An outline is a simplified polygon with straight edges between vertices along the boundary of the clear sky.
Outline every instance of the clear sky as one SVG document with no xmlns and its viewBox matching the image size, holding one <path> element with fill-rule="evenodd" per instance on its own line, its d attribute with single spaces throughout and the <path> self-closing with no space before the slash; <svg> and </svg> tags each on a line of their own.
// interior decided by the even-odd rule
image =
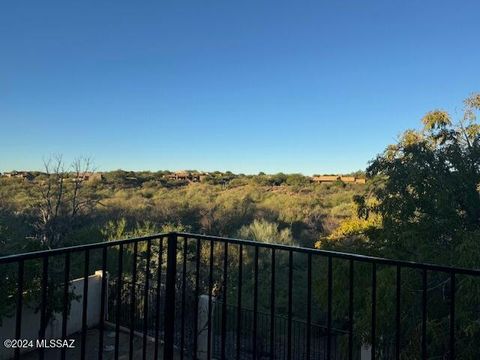
<svg viewBox="0 0 480 360">
<path fill-rule="evenodd" d="M 98 1 L 3 0 L 0 4 L 0 171 L 42 168 L 42 157 L 62 153 L 67 161 L 79 155 L 92 156 L 98 169 L 173 169 L 228 170 L 235 172 L 255 173 L 259 171 L 317 173 L 347 172 L 361 169 L 405 128 L 416 127 L 425 112 L 438 107 L 460 114 L 462 99 L 480 88 L 480 1 L 311 0 L 269 1 L 182 0 Z"/>
</svg>

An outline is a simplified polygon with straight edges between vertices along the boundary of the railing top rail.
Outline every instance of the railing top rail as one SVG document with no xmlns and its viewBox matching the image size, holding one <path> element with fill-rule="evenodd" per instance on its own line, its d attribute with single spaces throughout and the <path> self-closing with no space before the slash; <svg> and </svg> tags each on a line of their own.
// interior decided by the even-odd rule
<svg viewBox="0 0 480 360">
<path fill-rule="evenodd" d="M 182 237 L 195 238 L 220 242 L 226 242 L 236 244 L 240 244 L 287 251 L 291 251 L 299 253 L 309 253 L 327 257 L 337 258 L 362 262 L 386 265 L 428 270 L 441 272 L 475 276 L 480 276 L 480 269 L 472 269 L 417 262 L 402 260 L 397 260 L 372 256 L 333 251 L 278 244 L 258 242 L 256 241 L 205 235 L 182 232 L 177 233 L 177 235 Z"/>
<path fill-rule="evenodd" d="M 100 249 L 100 248 L 117 246 L 123 244 L 127 244 L 163 238 L 167 237 L 169 233 L 160 233 L 147 236 L 110 241 L 88 244 L 66 247 L 44 250 L 4 256 L 0 258 L 0 264 L 16 262 L 23 260 L 29 260 L 42 258 L 46 256 L 53 256 L 62 254 L 87 250 Z"/>
<path fill-rule="evenodd" d="M 309 253 L 321 256 L 351 260 L 362 262 L 404 267 L 418 269 L 422 269 L 441 272 L 475 276 L 480 276 L 480 269 L 472 269 L 416 262 L 412 261 L 390 259 L 364 255 L 309 248 L 287 245 L 260 242 L 249 240 L 238 239 L 181 232 L 174 232 L 172 233 L 161 233 L 148 236 L 82 245 L 17 254 L 0 257 L 0 264 L 16 262 L 23 260 L 28 260 L 42 258 L 46 256 L 51 256 L 64 254 L 68 252 L 73 252 L 117 246 L 122 244 L 126 244 L 145 241 L 167 237 L 170 234 L 176 234 L 177 236 L 221 242 L 225 242 L 263 248 L 275 249 L 300 253 Z"/>
</svg>

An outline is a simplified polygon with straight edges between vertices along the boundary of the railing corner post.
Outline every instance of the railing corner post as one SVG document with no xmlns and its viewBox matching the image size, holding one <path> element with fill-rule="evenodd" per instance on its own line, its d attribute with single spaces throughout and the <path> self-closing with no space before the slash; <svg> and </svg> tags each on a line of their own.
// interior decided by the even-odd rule
<svg viewBox="0 0 480 360">
<path fill-rule="evenodd" d="M 175 292 L 176 270 L 176 266 L 177 238 L 178 238 L 177 233 L 172 232 L 168 234 L 167 264 L 166 275 L 165 305 L 165 314 L 164 353 L 164 359 L 173 359 L 174 343 L 175 313 Z"/>
</svg>

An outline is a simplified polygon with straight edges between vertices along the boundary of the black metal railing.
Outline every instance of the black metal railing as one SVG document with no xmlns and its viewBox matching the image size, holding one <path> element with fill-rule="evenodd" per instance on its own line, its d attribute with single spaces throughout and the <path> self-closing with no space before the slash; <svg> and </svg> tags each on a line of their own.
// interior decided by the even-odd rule
<svg viewBox="0 0 480 360">
<path fill-rule="evenodd" d="M 258 358 L 277 359 L 286 359 L 288 355 L 287 342 L 283 339 L 287 339 L 288 333 L 289 320 L 286 316 L 276 315 L 272 320 L 270 312 L 257 311 L 256 340 L 257 346 L 256 351 Z M 323 360 L 327 359 L 326 349 L 327 329 L 323 325 L 312 323 L 309 326 L 305 320 L 293 319 L 291 323 L 291 332 L 292 360 L 300 359 Z M 212 354 L 214 359 L 221 358 L 222 347 L 225 346 L 226 359 L 236 359 L 236 332 L 227 332 L 226 338 L 222 340 L 222 327 L 223 303 L 216 301 L 212 329 Z M 233 305 L 227 305 L 226 316 L 231 315 L 231 319 L 237 319 L 237 313 L 243 329 L 239 334 L 240 342 L 240 359 L 252 359 L 252 337 L 254 312 L 250 309 L 241 309 Z M 332 350 L 333 358 L 337 358 L 337 348 L 340 338 L 348 334 L 344 331 L 337 329 L 331 329 Z M 274 333 L 277 340 L 270 344 L 270 326 L 273 322 Z M 306 344 L 305 339 L 310 331 L 310 346 L 309 355 L 307 356 Z"/>
<path fill-rule="evenodd" d="M 168 233 L 139 238 L 0 257 L 0 270 L 2 274 L 0 308 L 1 320 L 15 319 L 11 331 L 11 339 L 22 339 L 26 329 L 22 317 L 28 306 L 39 315 L 38 339 L 45 339 L 47 328 L 54 318 L 61 323 L 61 340 L 76 336 L 79 340 L 79 359 L 94 358 L 103 359 L 105 355 L 105 332 L 108 327 L 114 334 L 114 358 L 195 359 L 356 359 L 366 355 L 373 359 L 439 358 L 464 359 L 480 357 L 480 351 L 473 325 L 479 321 L 480 271 L 290 246 L 184 233 Z M 101 274 L 99 299 L 89 302 L 89 276 L 99 269 Z M 81 326 L 76 334 L 68 328 L 74 316 L 73 305 L 81 302 Z M 87 350 L 92 339 L 87 332 L 95 328 L 95 346 L 99 349 L 94 357 Z M 81 294 L 72 290 L 72 283 L 83 278 Z M 64 347 L 59 351 L 62 359 L 72 358 Z M 39 359 L 46 358 L 46 349 L 38 348 Z M 22 357 L 17 347 L 12 354 L 16 360 Z M 98 312 L 98 319 L 91 320 L 88 316 Z"/>
<path fill-rule="evenodd" d="M 136 291 L 136 299 L 144 296 L 145 283 L 141 282 L 134 285 L 127 281 L 121 282 L 122 289 L 118 289 L 118 279 L 112 279 L 109 283 L 107 320 L 112 323 L 117 323 L 124 327 L 128 327 L 132 324 L 135 331 L 140 332 L 144 331 L 152 338 L 155 334 L 155 322 L 153 317 L 147 318 L 147 325 L 144 330 L 144 306 L 146 302 L 149 309 L 145 312 L 152 315 L 157 311 L 155 301 L 157 290 L 156 286 L 150 287 L 148 293 L 148 301 L 136 304 L 134 313 L 130 312 L 131 291 Z M 239 321 L 243 324 L 240 336 L 240 359 L 251 359 L 253 320 L 253 310 L 227 304 L 227 317 L 237 321 L 237 314 L 239 314 Z M 222 340 L 221 335 L 222 328 L 223 302 L 215 299 L 212 303 L 213 308 L 212 325 L 212 356 L 216 359 L 221 357 Z M 316 360 L 326 360 L 326 350 L 327 332 L 325 326 L 318 324 L 312 323 L 310 327 L 311 337 L 311 350 L 309 359 Z M 266 356 L 270 354 L 270 347 L 268 341 L 270 333 L 271 316 L 269 312 L 257 311 L 257 338 L 261 339 L 257 348 L 258 355 Z M 305 340 L 307 332 L 307 323 L 303 320 L 293 319 L 292 324 L 292 333 L 293 359 L 306 359 L 306 353 Z M 180 331 L 180 325 L 176 327 L 174 337 L 174 346 L 178 348 L 192 349 L 193 345 L 192 338 L 199 334 L 194 334 L 193 326 L 183 325 L 187 328 L 182 346 L 182 335 Z M 276 337 L 281 340 L 287 338 L 288 317 L 278 315 L 273 319 Z M 225 340 L 226 358 L 231 359 L 236 358 L 236 335 L 234 331 L 229 331 Z M 287 355 L 286 343 L 280 340 L 273 345 L 276 350 L 275 359 L 285 359 Z M 332 333 L 333 353 L 336 353 L 338 338 L 348 334 L 344 331 L 333 328 Z M 162 323 L 164 314 L 163 303 L 160 303 L 159 315 Z M 121 300 L 117 302 L 117 296 L 120 292 Z"/>
</svg>

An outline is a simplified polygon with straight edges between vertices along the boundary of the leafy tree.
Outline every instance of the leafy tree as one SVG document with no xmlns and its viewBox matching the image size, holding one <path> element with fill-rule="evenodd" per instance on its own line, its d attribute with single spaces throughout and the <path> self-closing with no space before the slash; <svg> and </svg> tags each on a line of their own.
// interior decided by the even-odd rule
<svg viewBox="0 0 480 360">
<path fill-rule="evenodd" d="M 463 116 L 455 123 L 448 113 L 442 110 L 431 111 L 422 118 L 423 128 L 419 130 L 406 130 L 396 144 L 389 146 L 371 162 L 367 170 L 367 175 L 371 180 L 364 195 L 355 198 L 357 215 L 341 224 L 329 237 L 323 239 L 319 245 L 329 248 L 368 253 L 388 257 L 468 267 L 477 267 L 480 260 L 478 245 L 480 238 L 480 199 L 479 195 L 480 173 L 480 127 L 477 122 L 477 114 L 480 109 L 480 94 L 475 94 L 465 100 Z M 479 280 L 466 277 L 460 280 L 456 311 L 458 322 L 463 324 L 456 334 L 459 342 L 457 358 L 467 359 L 478 358 L 476 343 L 480 330 L 478 324 Z M 430 273 L 427 283 L 427 295 L 430 300 L 427 329 L 432 340 L 429 354 L 447 354 L 448 326 L 449 282 L 447 274 Z M 419 294 L 422 288 L 418 272 L 406 271 L 402 277 L 403 298 L 402 332 L 405 358 L 417 358 L 419 354 L 419 338 L 421 323 L 418 310 L 421 306 Z M 389 327 L 382 323 L 394 312 L 395 297 L 392 291 L 393 269 L 386 267 L 378 270 L 378 293 L 385 305 L 379 316 L 379 337 L 384 348 L 390 348 L 395 336 Z M 362 273 L 356 277 L 361 304 L 356 319 L 357 331 L 368 334 L 369 320 L 369 277 Z M 337 271 L 340 278 L 345 271 Z"/>
<path fill-rule="evenodd" d="M 431 111 L 423 117 L 423 130 L 408 130 L 402 135 L 397 144 L 391 145 L 371 163 L 367 170 L 367 176 L 379 179 L 372 184 L 371 190 L 367 197 L 376 199 L 375 204 L 368 204 L 366 200 L 357 199 L 364 204 L 359 208 L 365 219 L 371 214 L 380 214 L 382 221 L 376 234 L 371 237 L 377 248 L 386 250 L 392 256 L 413 260 L 434 261 L 450 264 L 459 264 L 459 258 L 456 251 L 465 235 L 480 228 L 480 198 L 478 192 L 478 186 L 480 182 L 480 128 L 476 121 L 476 113 L 480 108 L 480 95 L 473 95 L 465 101 L 464 115 L 455 125 L 449 114 L 440 110 Z"/>
</svg>

